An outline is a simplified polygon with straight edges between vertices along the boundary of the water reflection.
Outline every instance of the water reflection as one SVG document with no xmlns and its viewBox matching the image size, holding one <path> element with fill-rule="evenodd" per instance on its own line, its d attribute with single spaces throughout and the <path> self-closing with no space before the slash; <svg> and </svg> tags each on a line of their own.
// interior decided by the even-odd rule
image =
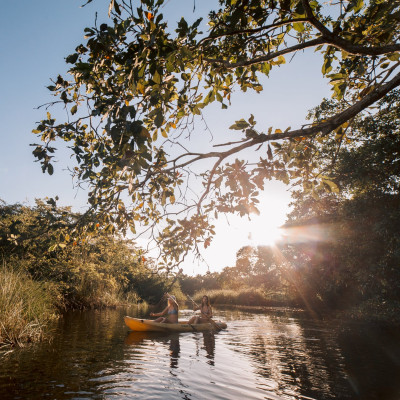
<svg viewBox="0 0 400 400">
<path fill-rule="evenodd" d="M 215 336 L 214 332 L 203 332 L 203 341 L 204 347 L 203 347 L 206 351 L 207 355 L 206 356 L 208 360 L 209 361 L 207 361 L 209 365 L 213 366 L 215 365 L 214 361 L 215 345 Z"/>
<path fill-rule="evenodd" d="M 217 333 L 203 332 L 176 334 L 129 332 L 122 322 L 127 310 L 111 310 L 99 312 L 70 313 L 56 324 L 53 343 L 34 346 L 15 352 L 0 362 L 0 399 L 31 398 L 78 399 L 130 398 L 149 399 L 282 399 L 286 400 L 309 399 L 365 399 L 394 400 L 400 398 L 400 332 L 384 331 L 371 327 L 349 327 L 345 329 L 308 318 L 303 314 L 277 310 L 264 313 L 217 311 L 218 317 L 228 321 L 228 329 Z"/>
<path fill-rule="evenodd" d="M 140 346 L 148 341 L 162 343 L 169 349 L 170 361 L 170 368 L 178 368 L 178 364 L 180 353 L 180 336 L 188 337 L 189 334 L 180 334 L 178 333 L 172 334 L 156 332 L 129 332 L 124 341 L 127 346 Z M 212 366 L 214 366 L 215 344 L 215 332 L 203 332 L 200 334 L 194 334 L 189 336 L 193 337 L 196 343 L 196 355 L 200 357 L 200 349 L 204 349 L 206 353 L 207 363 Z M 200 342 L 202 336 L 202 346 Z"/>
<path fill-rule="evenodd" d="M 276 393 L 282 396 L 305 396 L 318 398 L 322 391 L 327 398 L 334 398 L 333 385 L 336 391 L 344 382 L 338 382 L 337 377 L 338 373 L 343 375 L 343 369 L 338 356 L 338 349 L 334 347 L 331 336 L 324 337 L 324 332 L 313 329 L 306 330 L 297 322 L 290 320 L 285 323 L 269 317 L 263 317 L 259 320 L 255 319 L 254 323 L 246 334 L 240 336 L 240 341 L 235 340 L 232 344 L 239 353 L 245 352 L 250 359 L 255 372 L 262 379 L 258 379 L 258 385 L 267 389 L 273 387 Z M 330 375 L 330 370 L 336 376 L 332 379 Z M 332 349 L 336 356 L 332 358 Z"/>
<path fill-rule="evenodd" d="M 172 337 L 170 340 L 170 345 L 169 347 L 170 351 L 170 355 L 171 359 L 170 366 L 172 368 L 176 368 L 178 367 L 178 363 L 180 348 L 179 339 L 179 335 L 176 335 L 176 337 Z"/>
<path fill-rule="evenodd" d="M 146 342 L 156 342 L 163 344 L 169 349 L 170 361 L 170 368 L 177 368 L 178 364 L 180 349 L 179 334 L 172 334 L 156 332 L 129 332 L 126 337 L 124 341 L 126 345 L 131 346 L 146 346 Z"/>
</svg>

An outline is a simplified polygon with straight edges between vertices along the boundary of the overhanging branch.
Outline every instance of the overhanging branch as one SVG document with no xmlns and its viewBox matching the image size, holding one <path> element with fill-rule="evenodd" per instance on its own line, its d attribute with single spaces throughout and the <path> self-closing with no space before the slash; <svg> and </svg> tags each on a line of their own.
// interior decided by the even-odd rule
<svg viewBox="0 0 400 400">
<path fill-rule="evenodd" d="M 194 153 L 188 153 L 182 154 L 174 160 L 168 162 L 174 164 L 174 168 L 181 168 L 200 160 L 211 158 L 218 158 L 218 165 L 223 160 L 236 153 L 259 144 L 275 140 L 290 139 L 300 137 L 308 137 L 313 136 L 321 132 L 325 136 L 382 98 L 392 90 L 400 85 L 400 72 L 392 80 L 385 84 L 376 88 L 355 104 L 324 122 L 314 125 L 308 128 L 304 128 L 286 132 L 285 133 L 261 134 L 249 141 L 247 141 L 240 145 L 232 148 L 224 152 Z M 190 156 L 196 157 L 180 164 L 175 161 Z"/>
<path fill-rule="evenodd" d="M 286 25 L 290 23 L 300 22 L 309 23 L 319 32 L 320 36 L 314 39 L 291 46 L 284 49 L 271 52 L 263 56 L 236 62 L 230 62 L 224 59 L 218 58 L 213 58 L 203 57 L 206 62 L 220 64 L 229 69 L 254 65 L 270 61 L 282 55 L 293 53 L 300 50 L 321 45 L 328 45 L 356 56 L 379 56 L 400 51 L 400 44 L 396 43 L 379 46 L 368 46 L 355 44 L 343 38 L 332 32 L 320 21 L 315 16 L 308 0 L 302 0 L 303 5 L 306 12 L 306 18 L 283 21 L 253 29 L 245 29 L 223 33 L 205 38 L 198 43 L 200 44 L 209 40 L 214 40 L 222 37 L 242 34 L 247 33 L 255 33 L 260 32 L 266 29 L 274 28 Z"/>
</svg>

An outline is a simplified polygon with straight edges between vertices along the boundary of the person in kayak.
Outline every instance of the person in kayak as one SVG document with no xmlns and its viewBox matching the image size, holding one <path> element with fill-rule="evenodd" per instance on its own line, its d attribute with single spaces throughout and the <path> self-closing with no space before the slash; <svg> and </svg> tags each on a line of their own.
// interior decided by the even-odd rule
<svg viewBox="0 0 400 400">
<path fill-rule="evenodd" d="M 150 316 L 153 316 L 160 317 L 153 321 L 155 322 L 166 323 L 178 323 L 178 315 L 179 307 L 175 296 L 167 294 L 168 301 L 168 305 L 167 306 L 162 312 L 158 313 L 150 313 Z M 167 315 L 166 318 L 162 316 Z"/>
<path fill-rule="evenodd" d="M 194 324 L 205 323 L 209 322 L 212 317 L 212 309 L 207 294 L 202 297 L 201 305 L 198 307 L 196 304 L 194 307 L 194 311 L 198 310 L 202 313 L 198 316 L 194 316 L 187 322 L 190 324 Z"/>
</svg>

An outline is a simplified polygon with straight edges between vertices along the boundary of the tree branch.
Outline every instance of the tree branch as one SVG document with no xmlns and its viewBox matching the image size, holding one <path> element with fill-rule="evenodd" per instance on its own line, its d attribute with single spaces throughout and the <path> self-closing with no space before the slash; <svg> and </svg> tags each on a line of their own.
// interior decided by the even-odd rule
<svg viewBox="0 0 400 400">
<path fill-rule="evenodd" d="M 246 29 L 233 31 L 222 33 L 218 35 L 212 35 L 207 37 L 200 40 L 196 47 L 200 47 L 203 43 L 211 40 L 215 40 L 223 37 L 249 33 L 250 34 L 258 33 L 264 30 L 269 29 L 273 29 L 288 25 L 288 24 L 295 23 L 306 22 L 310 22 L 309 18 L 297 18 L 270 24 L 268 25 L 253 29 Z"/>
<path fill-rule="evenodd" d="M 214 40 L 224 36 L 241 34 L 242 33 L 256 33 L 269 28 L 273 28 L 286 25 L 290 23 L 299 22 L 309 22 L 320 32 L 321 36 L 315 39 L 292 46 L 280 51 L 276 51 L 260 57 L 249 60 L 244 60 L 233 63 L 222 59 L 203 58 L 206 62 L 223 64 L 226 68 L 235 68 L 249 66 L 269 61 L 280 56 L 308 48 L 320 45 L 329 45 L 353 55 L 376 56 L 400 51 L 400 44 L 398 43 L 375 47 L 371 47 L 352 43 L 340 37 L 331 31 L 320 21 L 316 18 L 309 4 L 309 0 L 302 0 L 303 5 L 307 14 L 307 18 L 290 20 L 268 25 L 255 29 L 251 29 L 234 31 L 218 35 L 208 37 L 199 42 L 199 44 L 207 40 Z"/>
<path fill-rule="evenodd" d="M 320 31 L 323 36 L 327 38 L 332 38 L 333 34 L 328 28 L 316 18 L 313 12 L 308 0 L 302 0 L 302 3 L 304 8 L 306 12 L 307 18 L 312 25 L 319 31 Z"/>
<path fill-rule="evenodd" d="M 400 72 L 389 82 L 375 89 L 359 101 L 345 110 L 324 122 L 314 125 L 308 128 L 299 129 L 283 133 L 267 134 L 261 134 L 250 141 L 244 143 L 239 146 L 234 147 L 224 152 L 194 153 L 188 153 L 180 155 L 174 162 L 183 157 L 196 155 L 196 157 L 181 164 L 176 164 L 174 168 L 181 168 L 200 160 L 210 158 L 219 158 L 218 165 L 223 160 L 230 156 L 243 150 L 259 144 L 275 140 L 289 139 L 299 137 L 313 136 L 320 132 L 325 136 L 355 116 L 359 113 L 379 100 L 392 90 L 400 85 Z"/>
<path fill-rule="evenodd" d="M 202 59 L 210 63 L 218 63 L 222 64 L 227 68 L 232 68 L 232 69 L 240 67 L 248 66 L 261 63 L 266 62 L 285 54 L 292 53 L 296 51 L 305 49 L 311 47 L 326 44 L 325 38 L 320 37 L 320 38 L 315 39 L 286 48 L 286 49 L 274 52 L 261 57 L 255 58 L 248 60 L 239 61 L 235 63 L 231 63 L 228 61 L 221 59 L 216 59 L 204 58 Z"/>
<path fill-rule="evenodd" d="M 283 50 L 278 51 L 256 58 L 249 60 L 245 60 L 234 63 L 221 59 L 217 59 L 203 58 L 206 62 L 223 64 L 227 68 L 231 69 L 248 66 L 265 62 L 272 60 L 282 55 L 288 54 L 311 47 L 322 45 L 329 45 L 338 49 L 345 51 L 350 54 L 355 55 L 377 56 L 400 51 L 400 44 L 395 44 L 377 47 L 369 47 L 352 44 L 341 38 L 332 36 L 332 39 L 322 36 L 318 38 L 289 47 Z"/>
</svg>

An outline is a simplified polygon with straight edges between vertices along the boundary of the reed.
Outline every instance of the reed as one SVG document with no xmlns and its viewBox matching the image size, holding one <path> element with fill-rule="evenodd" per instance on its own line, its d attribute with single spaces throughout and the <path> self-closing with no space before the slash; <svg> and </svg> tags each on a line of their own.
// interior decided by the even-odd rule
<svg viewBox="0 0 400 400">
<path fill-rule="evenodd" d="M 0 345 L 22 346 L 26 343 L 41 340 L 44 336 L 46 327 L 50 321 L 56 318 L 56 311 L 54 305 L 51 288 L 41 283 L 34 281 L 22 272 L 13 270 L 4 264 L 0 270 Z"/>
<path fill-rule="evenodd" d="M 212 305 L 230 305 L 253 306 L 281 306 L 286 305 L 290 301 L 278 293 L 267 293 L 261 289 L 251 288 L 243 288 L 236 290 L 225 289 L 215 290 L 201 290 L 195 293 L 193 297 L 196 302 L 200 303 L 203 295 L 207 295 L 209 298 Z"/>
</svg>

